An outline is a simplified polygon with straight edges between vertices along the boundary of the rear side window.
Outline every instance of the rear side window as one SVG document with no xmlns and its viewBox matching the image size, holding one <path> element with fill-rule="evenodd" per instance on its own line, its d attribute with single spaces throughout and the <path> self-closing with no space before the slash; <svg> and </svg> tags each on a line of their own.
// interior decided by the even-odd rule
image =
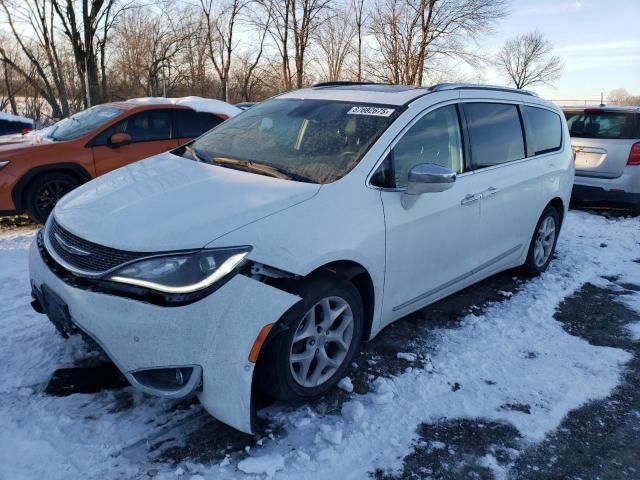
<svg viewBox="0 0 640 480">
<path fill-rule="evenodd" d="M 222 123 L 222 119 L 213 114 L 180 109 L 176 111 L 177 117 L 177 124 L 178 138 L 198 137 L 209 130 Z"/>
<path fill-rule="evenodd" d="M 571 137 L 586 138 L 617 139 L 631 139 L 638 138 L 636 127 L 636 115 L 629 112 L 624 112 L 606 111 L 598 109 L 592 110 L 564 111 Z"/>
<path fill-rule="evenodd" d="M 528 126 L 529 140 L 529 151 L 536 155 L 555 151 L 560 149 L 562 140 L 562 125 L 560 116 L 550 110 L 534 107 L 524 106 L 523 110 Z"/>
<path fill-rule="evenodd" d="M 522 126 L 517 106 L 510 104 L 488 103 L 464 103 L 464 110 L 471 143 L 473 165 L 477 168 L 483 168 L 525 158 L 525 147 Z"/>
</svg>

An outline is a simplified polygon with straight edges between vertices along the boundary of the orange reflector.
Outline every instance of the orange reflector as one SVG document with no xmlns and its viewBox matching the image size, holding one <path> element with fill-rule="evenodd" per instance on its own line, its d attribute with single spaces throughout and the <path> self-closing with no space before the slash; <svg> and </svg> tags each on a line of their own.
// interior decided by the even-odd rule
<svg viewBox="0 0 640 480">
<path fill-rule="evenodd" d="M 274 324 L 271 323 L 264 326 L 261 330 L 256 338 L 252 347 L 249 354 L 248 359 L 251 363 L 256 363 L 262 346 Z"/>
</svg>

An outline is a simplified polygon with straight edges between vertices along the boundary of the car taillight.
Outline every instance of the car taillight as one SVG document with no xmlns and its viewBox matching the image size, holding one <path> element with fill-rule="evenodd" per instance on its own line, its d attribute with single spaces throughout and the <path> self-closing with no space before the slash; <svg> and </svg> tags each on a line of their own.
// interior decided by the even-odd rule
<svg viewBox="0 0 640 480">
<path fill-rule="evenodd" d="M 25 135 L 32 131 L 32 129 L 30 128 L 22 128 L 21 133 L 23 135 Z"/>
<path fill-rule="evenodd" d="M 627 165 L 640 165 L 640 142 L 636 142 L 638 143 L 633 144 L 628 158 Z"/>
</svg>

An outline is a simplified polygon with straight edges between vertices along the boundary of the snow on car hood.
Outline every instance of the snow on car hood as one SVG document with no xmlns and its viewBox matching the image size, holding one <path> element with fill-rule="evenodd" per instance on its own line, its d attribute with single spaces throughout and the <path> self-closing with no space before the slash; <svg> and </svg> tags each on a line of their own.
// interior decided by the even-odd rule
<svg viewBox="0 0 640 480">
<path fill-rule="evenodd" d="M 18 148 L 28 148 L 45 144 L 53 144 L 54 142 L 46 136 L 40 135 L 34 135 L 32 133 L 24 135 L 22 134 L 13 134 L 0 136 L 0 150 L 5 153 L 7 149 Z"/>
<path fill-rule="evenodd" d="M 54 217 L 60 225 L 82 238 L 110 247 L 132 251 L 167 251 L 202 247 L 218 237 L 259 219 L 311 198 L 319 190 L 320 185 L 283 180 L 196 162 L 165 153 L 111 172 L 78 188 L 63 198 L 54 209 Z"/>
</svg>

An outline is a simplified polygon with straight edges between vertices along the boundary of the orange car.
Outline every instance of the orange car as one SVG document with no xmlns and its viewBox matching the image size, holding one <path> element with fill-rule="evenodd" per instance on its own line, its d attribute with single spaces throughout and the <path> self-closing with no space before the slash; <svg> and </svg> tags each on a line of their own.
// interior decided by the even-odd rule
<svg viewBox="0 0 640 480">
<path fill-rule="evenodd" d="M 49 129 L 24 136 L 6 137 L 0 140 L 0 215 L 28 214 L 33 220 L 43 223 L 58 200 L 65 194 L 81 184 L 107 172 L 136 161 L 177 147 L 192 140 L 242 110 L 220 101 L 188 97 L 184 99 L 142 99 L 98 105 L 59 122 Z"/>
</svg>

